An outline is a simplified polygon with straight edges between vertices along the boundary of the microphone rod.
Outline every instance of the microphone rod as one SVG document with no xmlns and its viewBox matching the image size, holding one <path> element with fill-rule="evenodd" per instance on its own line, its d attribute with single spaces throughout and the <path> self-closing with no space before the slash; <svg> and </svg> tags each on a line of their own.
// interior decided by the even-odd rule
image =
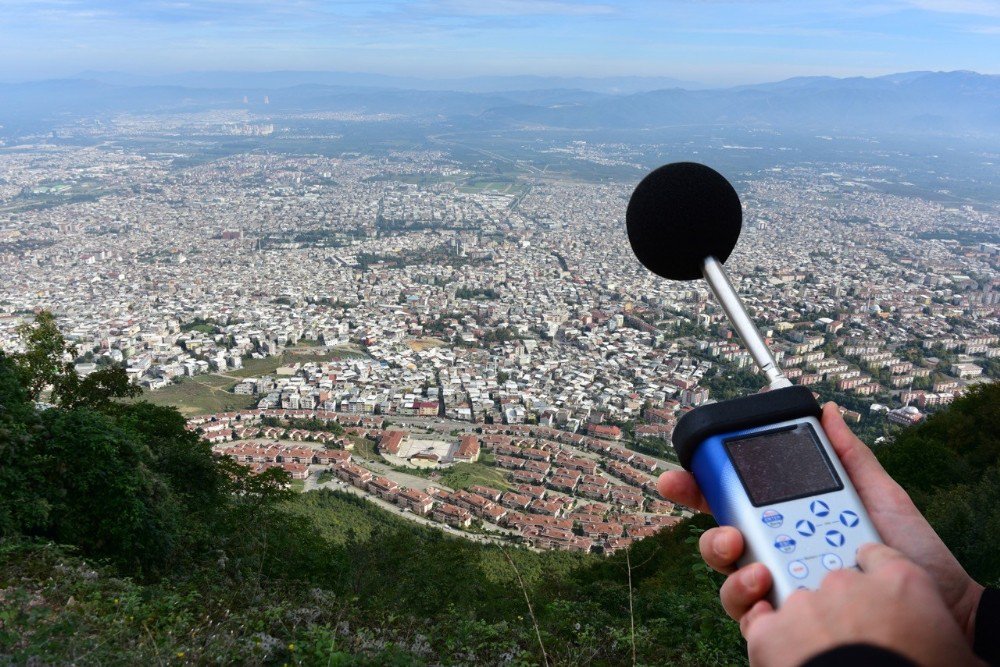
<svg viewBox="0 0 1000 667">
<path fill-rule="evenodd" d="M 701 270 L 703 276 L 758 367 L 768 380 L 770 390 L 793 386 L 791 382 L 784 376 L 771 352 L 765 343 L 759 331 L 747 313 L 741 301 L 724 270 L 722 263 L 712 256 L 708 256 L 702 261 Z"/>
</svg>

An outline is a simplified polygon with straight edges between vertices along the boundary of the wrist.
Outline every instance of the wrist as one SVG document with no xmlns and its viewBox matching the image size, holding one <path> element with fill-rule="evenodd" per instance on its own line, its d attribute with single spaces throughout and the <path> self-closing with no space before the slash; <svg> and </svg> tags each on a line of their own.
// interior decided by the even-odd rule
<svg viewBox="0 0 1000 667">
<path fill-rule="evenodd" d="M 959 602 L 955 607 L 956 617 L 963 632 L 970 646 L 974 643 L 975 636 L 976 620 L 977 612 L 985 587 L 970 579 L 969 585 Z"/>
</svg>

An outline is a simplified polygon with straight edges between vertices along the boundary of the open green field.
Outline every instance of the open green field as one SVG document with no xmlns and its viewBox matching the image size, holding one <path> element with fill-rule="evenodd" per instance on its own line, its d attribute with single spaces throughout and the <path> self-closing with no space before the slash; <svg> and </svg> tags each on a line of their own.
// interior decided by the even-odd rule
<svg viewBox="0 0 1000 667">
<path fill-rule="evenodd" d="M 519 183 L 504 181 L 475 181 L 471 180 L 458 187 L 459 192 L 468 193 L 489 193 L 518 195 L 523 194 L 530 188 L 526 185 Z"/>
<path fill-rule="evenodd" d="M 448 176 L 432 173 L 413 173 L 409 174 L 387 174 L 369 177 L 364 180 L 368 182 L 386 181 L 413 184 L 423 187 L 437 185 L 444 183 L 448 183 L 455 184 L 458 179 L 454 176 Z"/>
<path fill-rule="evenodd" d="M 368 460 L 384 462 L 381 456 L 377 453 L 375 443 L 368 439 L 359 436 L 349 435 L 348 438 L 355 446 L 352 455 Z"/>
<path fill-rule="evenodd" d="M 509 484 L 506 480 L 501 470 L 478 462 L 468 463 L 455 463 L 444 472 L 440 480 L 441 484 L 454 489 L 464 489 L 474 485 L 482 485 L 503 490 L 509 488 Z"/>
<path fill-rule="evenodd" d="M 183 378 L 179 382 L 157 390 L 144 392 L 141 399 L 157 405 L 176 407 L 185 416 L 238 410 L 253 407 L 256 403 L 256 397 L 231 393 L 231 389 L 235 384 L 235 380 L 215 375 L 202 375 Z"/>
<path fill-rule="evenodd" d="M 144 392 L 142 399 L 158 405 L 173 406 L 186 416 L 244 409 L 255 406 L 259 397 L 233 394 L 232 390 L 240 378 L 254 377 L 274 373 L 279 366 L 291 365 L 297 362 L 326 361 L 339 358 L 363 356 L 363 352 L 353 346 L 345 346 L 329 350 L 309 344 L 286 350 L 281 356 L 246 360 L 242 369 L 227 371 L 223 374 L 209 374 L 183 378 L 180 382 L 157 390 Z"/>
<path fill-rule="evenodd" d="M 342 346 L 328 350 L 324 347 L 307 344 L 286 350 L 281 356 L 271 356 L 260 359 L 248 359 L 244 361 L 243 368 L 226 372 L 229 376 L 239 378 L 255 377 L 274 373 L 278 367 L 299 363 L 322 361 L 329 361 L 335 359 L 357 357 L 364 357 L 364 353 L 354 346 Z"/>
</svg>

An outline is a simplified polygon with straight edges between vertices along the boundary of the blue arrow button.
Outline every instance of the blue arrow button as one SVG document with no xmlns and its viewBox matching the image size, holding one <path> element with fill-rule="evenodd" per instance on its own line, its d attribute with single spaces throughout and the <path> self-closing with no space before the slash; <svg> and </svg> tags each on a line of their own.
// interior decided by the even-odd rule
<svg viewBox="0 0 1000 667">
<path fill-rule="evenodd" d="M 857 526 L 859 522 L 858 514 L 852 511 L 848 510 L 841 512 L 839 519 L 842 524 L 847 527 L 853 527 Z"/>
<path fill-rule="evenodd" d="M 837 530 L 831 530 L 826 532 L 825 537 L 828 544 L 835 547 L 839 547 L 845 545 L 846 540 L 845 536 Z"/>
</svg>

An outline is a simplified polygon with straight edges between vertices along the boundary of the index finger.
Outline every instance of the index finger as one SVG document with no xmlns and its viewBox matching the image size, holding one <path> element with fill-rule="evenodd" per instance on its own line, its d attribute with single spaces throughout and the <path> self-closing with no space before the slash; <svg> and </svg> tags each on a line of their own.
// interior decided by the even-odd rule
<svg viewBox="0 0 1000 667">
<path fill-rule="evenodd" d="M 689 472 L 676 470 L 663 472 L 657 480 L 657 489 L 661 496 L 675 503 L 683 505 L 704 513 L 712 513 L 693 476 Z"/>
</svg>

